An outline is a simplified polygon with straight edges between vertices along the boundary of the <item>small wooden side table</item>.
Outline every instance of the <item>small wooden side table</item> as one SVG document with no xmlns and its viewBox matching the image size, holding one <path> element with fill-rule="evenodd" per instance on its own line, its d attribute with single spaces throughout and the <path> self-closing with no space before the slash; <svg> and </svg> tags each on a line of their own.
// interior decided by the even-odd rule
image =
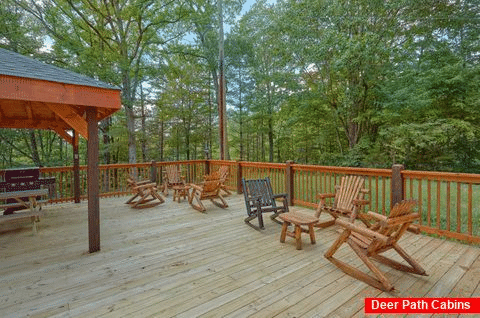
<svg viewBox="0 0 480 318">
<path fill-rule="evenodd" d="M 310 236 L 311 243 L 314 244 L 316 243 L 315 237 L 314 226 L 319 220 L 319 219 L 313 216 L 307 215 L 297 212 L 287 212 L 279 215 L 279 218 L 283 220 L 282 232 L 281 233 L 280 242 L 284 243 L 287 235 L 296 239 L 296 246 L 297 250 L 302 250 L 302 244 L 301 233 L 308 233 Z M 292 224 L 295 225 L 293 231 L 288 231 L 288 226 Z M 308 226 L 307 230 L 301 226 Z"/>
<path fill-rule="evenodd" d="M 190 186 L 188 185 L 175 185 L 171 187 L 174 191 L 173 196 L 173 201 L 178 200 L 178 204 L 179 202 L 180 204 L 182 196 L 185 200 L 187 199 L 189 195 L 188 190 L 189 192 Z"/>
</svg>

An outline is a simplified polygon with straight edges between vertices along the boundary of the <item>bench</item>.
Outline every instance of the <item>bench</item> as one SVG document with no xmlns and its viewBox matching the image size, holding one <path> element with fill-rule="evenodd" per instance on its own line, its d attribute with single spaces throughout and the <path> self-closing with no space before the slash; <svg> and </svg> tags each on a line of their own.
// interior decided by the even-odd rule
<svg viewBox="0 0 480 318">
<path fill-rule="evenodd" d="M 0 201 L 4 201 L 8 203 L 0 203 L 0 208 L 5 209 L 12 207 L 20 207 L 28 209 L 32 212 L 35 210 L 40 210 L 42 204 L 48 202 L 47 198 L 38 200 L 37 197 L 41 197 L 40 198 L 48 196 L 50 190 L 46 189 L 36 189 L 34 190 L 26 190 L 20 191 L 6 192 L 0 193 Z M 15 202 L 9 202 L 9 199 L 13 199 Z M 25 197 L 28 200 L 24 200 Z"/>
<path fill-rule="evenodd" d="M 7 215 L 26 208 L 30 208 L 29 203 L 24 204 L 18 200 L 29 201 L 29 195 L 15 199 L 15 192 L 22 191 L 42 190 L 36 199 L 39 201 L 44 194 L 43 188 L 48 189 L 48 197 L 52 198 L 55 191 L 55 178 L 51 177 L 43 178 L 40 177 L 40 168 L 26 168 L 24 169 L 9 169 L 1 171 L 0 173 L 3 180 L 0 183 L 0 194 L 7 193 L 14 193 L 13 197 L 9 197 L 10 195 L 4 195 L 3 199 L 1 199 L 1 207 L 5 210 L 3 214 Z M 47 201 L 41 201 L 44 203 Z"/>
<path fill-rule="evenodd" d="M 0 224 L 5 224 L 22 222 L 23 221 L 30 220 L 32 223 L 33 227 L 32 229 L 34 234 L 37 234 L 37 224 L 35 223 L 39 222 L 41 216 L 43 216 L 43 212 L 39 211 L 32 211 L 28 212 L 20 212 L 12 214 L 4 215 L 0 215 Z"/>
<path fill-rule="evenodd" d="M 41 178 L 39 168 L 27 168 L 23 169 L 9 169 L 1 171 L 0 193 L 0 208 L 5 211 L 0 216 L 0 224 L 17 223 L 27 220 L 31 220 L 33 224 L 33 232 L 37 233 L 37 228 L 36 224 L 41 216 L 43 215 L 40 211 L 43 204 L 47 203 L 49 198 L 53 195 L 55 183 L 55 178 L 49 177 L 45 178 Z M 23 212 L 17 212 L 25 209 L 30 210 Z"/>
<path fill-rule="evenodd" d="M 48 196 L 50 190 L 46 189 L 35 189 L 33 190 L 26 190 L 0 193 L 0 201 L 7 202 L 5 203 L 0 203 L 0 208 L 5 209 L 15 208 L 26 209 L 24 208 L 31 210 L 28 212 L 17 212 L 9 214 L 0 215 L 0 224 L 17 223 L 27 220 L 31 220 L 33 227 L 33 234 L 37 233 L 37 223 L 43 214 L 41 211 L 41 205 L 49 201 L 41 198 Z M 12 199 L 14 202 L 7 203 Z"/>
</svg>

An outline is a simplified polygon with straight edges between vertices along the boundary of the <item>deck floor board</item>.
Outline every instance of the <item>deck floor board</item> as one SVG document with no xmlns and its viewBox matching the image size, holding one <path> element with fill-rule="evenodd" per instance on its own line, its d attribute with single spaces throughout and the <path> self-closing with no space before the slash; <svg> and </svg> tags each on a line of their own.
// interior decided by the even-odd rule
<svg viewBox="0 0 480 318">
<path fill-rule="evenodd" d="M 279 243 L 281 227 L 265 216 L 265 230 L 257 231 L 244 224 L 245 212 L 243 196 L 233 195 L 226 198 L 230 208 L 221 209 L 206 201 L 207 213 L 200 213 L 190 207 L 187 202 L 177 203 L 169 196 L 166 203 L 147 209 L 133 209 L 124 204 L 126 197 L 101 199 L 101 251 L 93 254 L 88 253 L 87 203 L 65 203 L 46 206 L 36 236 L 32 234 L 29 225 L 0 228 L 0 317 L 262 317 L 347 317 L 352 316 L 363 317 L 363 297 L 478 297 L 480 292 L 480 248 L 421 235 L 406 234 L 399 243 L 420 262 L 430 276 L 423 277 L 404 273 L 380 265 L 396 288 L 392 293 L 384 293 L 346 275 L 322 256 L 338 235 L 335 227 L 316 230 L 317 244 L 311 245 L 308 236 L 304 236 L 303 250 L 295 250 L 295 240 L 287 239 L 285 243 Z M 335 256 L 365 271 L 365 266 L 347 246 L 342 246 Z M 313 210 L 294 207 L 305 213 L 313 214 Z"/>
</svg>

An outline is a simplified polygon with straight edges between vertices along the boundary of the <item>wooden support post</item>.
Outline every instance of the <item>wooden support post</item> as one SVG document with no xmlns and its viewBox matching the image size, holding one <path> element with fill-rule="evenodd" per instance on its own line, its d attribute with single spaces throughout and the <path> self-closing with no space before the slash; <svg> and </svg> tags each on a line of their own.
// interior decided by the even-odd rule
<svg viewBox="0 0 480 318">
<path fill-rule="evenodd" d="M 242 176 L 243 178 L 242 172 L 242 168 L 241 161 L 237 161 L 237 192 L 238 194 L 242 194 L 243 193 L 242 182 Z"/>
<path fill-rule="evenodd" d="M 286 162 L 286 192 L 288 196 L 288 202 L 290 206 L 294 206 L 294 176 L 292 164 L 295 162 L 290 160 Z"/>
<path fill-rule="evenodd" d="M 99 201 L 99 171 L 98 162 L 99 148 L 98 129 L 97 114 L 96 109 L 92 107 L 88 107 L 86 111 L 86 117 L 88 128 L 88 141 L 87 145 L 88 163 L 87 171 L 88 185 L 88 220 L 89 242 L 89 252 L 92 253 L 100 250 L 100 224 Z"/>
<path fill-rule="evenodd" d="M 205 175 L 209 175 L 210 173 L 210 160 L 206 159 L 208 160 L 205 160 Z"/>
<path fill-rule="evenodd" d="M 152 161 L 151 164 L 151 171 L 150 178 L 151 182 L 156 183 L 157 181 L 157 172 L 156 161 Z"/>
<path fill-rule="evenodd" d="M 77 131 L 73 130 L 73 164 L 74 168 L 73 172 L 74 180 L 74 202 L 76 203 L 80 203 L 80 188 L 79 155 L 78 145 L 79 141 L 79 135 Z"/>
<path fill-rule="evenodd" d="M 392 167 L 391 190 L 391 209 L 397 203 L 401 202 L 404 198 L 404 185 L 403 178 L 401 173 L 404 169 L 404 165 L 398 164 L 394 164 Z"/>
</svg>

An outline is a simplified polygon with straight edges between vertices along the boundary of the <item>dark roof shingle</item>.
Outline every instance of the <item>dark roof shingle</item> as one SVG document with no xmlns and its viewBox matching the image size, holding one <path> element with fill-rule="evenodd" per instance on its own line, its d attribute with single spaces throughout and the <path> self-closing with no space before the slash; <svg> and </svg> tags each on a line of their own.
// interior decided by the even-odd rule
<svg viewBox="0 0 480 318">
<path fill-rule="evenodd" d="M 17 53 L 0 48 L 0 74 L 5 75 L 26 78 L 36 79 L 69 84 L 87 86 L 110 89 L 120 89 L 119 87 L 105 83 L 101 81 L 64 69 L 51 65 L 42 62 Z"/>
</svg>

